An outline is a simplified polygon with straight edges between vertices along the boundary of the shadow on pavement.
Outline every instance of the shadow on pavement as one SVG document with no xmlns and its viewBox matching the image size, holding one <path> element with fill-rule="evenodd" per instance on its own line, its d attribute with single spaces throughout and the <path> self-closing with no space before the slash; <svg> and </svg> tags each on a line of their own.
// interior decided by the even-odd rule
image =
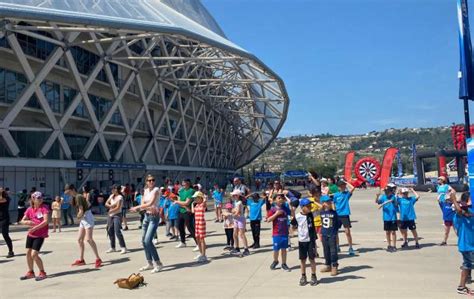
<svg viewBox="0 0 474 299">
<path fill-rule="evenodd" d="M 0 260 L 0 264 L 11 262 L 14 260 L 10 259 L 8 260 Z"/>
<path fill-rule="evenodd" d="M 358 266 L 350 266 L 344 267 L 340 269 L 339 268 L 339 273 L 342 274 L 351 273 L 349 272 L 354 272 L 366 269 L 373 269 L 373 267 L 368 265 L 362 265 Z"/>
<path fill-rule="evenodd" d="M 206 261 L 208 262 L 201 262 L 199 263 L 195 261 L 191 262 L 182 263 L 166 266 L 165 265 L 163 269 L 161 272 L 173 271 L 176 270 L 186 268 L 191 268 L 198 267 L 209 264 L 212 261 L 210 260 Z M 212 260 L 216 259 L 213 256 Z"/>
<path fill-rule="evenodd" d="M 372 248 L 358 248 L 356 251 L 356 252 L 361 253 L 367 253 L 376 251 L 385 250 L 384 248 L 380 247 L 376 247 Z"/>
<path fill-rule="evenodd" d="M 128 262 L 130 261 L 130 258 L 126 257 L 125 258 L 121 258 L 112 260 L 103 261 L 103 266 L 108 266 L 112 265 L 117 264 Z"/>
<path fill-rule="evenodd" d="M 318 281 L 321 283 L 323 283 L 325 284 L 339 282 L 347 280 L 364 279 L 366 278 L 364 277 L 352 275 L 346 275 L 348 276 L 344 276 L 326 277 L 322 278 Z"/>
<path fill-rule="evenodd" d="M 56 278 L 69 275 L 79 274 L 92 272 L 97 271 L 99 271 L 99 269 L 95 269 L 86 268 L 88 269 L 73 270 L 61 272 L 50 274 L 48 274 L 48 278 Z"/>
</svg>

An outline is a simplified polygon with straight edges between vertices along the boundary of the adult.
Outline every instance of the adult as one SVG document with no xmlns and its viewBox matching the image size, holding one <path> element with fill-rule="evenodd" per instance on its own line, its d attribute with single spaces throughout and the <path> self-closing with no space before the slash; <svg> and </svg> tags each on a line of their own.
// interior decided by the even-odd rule
<svg viewBox="0 0 474 299">
<path fill-rule="evenodd" d="M 2 188 L 0 188 L 0 225 L 2 233 L 3 238 L 6 244 L 7 244 L 8 250 L 7 258 L 9 258 L 14 257 L 13 246 L 13 244 L 9 234 L 10 217 L 9 212 L 10 197 L 9 197 L 7 192 Z"/>
<path fill-rule="evenodd" d="M 160 196 L 160 192 L 159 188 L 155 186 L 155 178 L 151 175 L 146 176 L 146 186 L 141 202 L 141 204 L 130 209 L 131 212 L 145 211 L 145 215 L 142 226 L 143 230 L 142 238 L 142 242 L 145 253 L 145 256 L 148 263 L 147 265 L 139 269 L 141 271 L 152 270 L 151 273 L 157 273 L 161 271 L 163 267 L 156 249 L 153 243 L 153 239 L 159 226 L 160 220 L 158 204 L 158 199 Z"/>
<path fill-rule="evenodd" d="M 74 222 L 72 212 L 71 200 L 72 200 L 71 196 L 67 195 L 66 191 L 70 189 L 70 185 L 66 184 L 64 188 L 64 192 L 61 197 L 62 201 L 61 207 L 63 219 L 64 221 L 63 226 L 67 226 L 69 225 L 68 221 L 68 217 L 71 222 L 71 225 L 74 225 Z"/>
<path fill-rule="evenodd" d="M 242 196 L 246 196 L 249 195 L 250 191 L 250 189 L 244 184 L 242 182 L 240 178 L 236 177 L 233 181 L 234 188 L 233 186 L 233 191 L 237 190 L 241 192 Z"/>
<path fill-rule="evenodd" d="M 114 185 L 112 188 L 112 193 L 104 206 L 109 209 L 108 213 L 107 230 L 110 242 L 110 248 L 105 253 L 111 253 L 116 251 L 115 240 L 117 236 L 121 249 L 120 253 L 123 254 L 127 253 L 125 241 L 123 235 L 121 231 L 122 227 L 121 226 L 122 219 L 121 218 L 121 213 L 123 202 L 123 196 L 121 193 L 121 185 Z"/>
<path fill-rule="evenodd" d="M 22 192 L 21 192 L 17 194 L 18 200 L 18 205 L 17 209 L 18 213 L 17 222 L 19 223 L 23 217 L 27 207 L 28 194 L 26 189 L 23 189 Z"/>
<path fill-rule="evenodd" d="M 182 183 L 183 188 L 180 189 L 178 193 L 179 198 L 176 202 L 180 207 L 180 212 L 178 220 L 178 225 L 180 234 L 180 238 L 181 242 L 175 247 L 180 248 L 186 247 L 186 243 L 185 226 L 186 226 L 192 237 L 195 241 L 195 234 L 193 216 L 191 212 L 191 206 L 193 202 L 192 196 L 194 195 L 195 191 L 191 186 L 191 181 L 188 179 L 184 179 Z"/>
<path fill-rule="evenodd" d="M 84 186 L 83 189 L 83 194 L 77 193 L 73 185 L 70 185 L 68 190 L 65 191 L 72 199 L 72 204 L 77 210 L 77 218 L 79 222 L 78 241 L 80 252 L 80 258 L 73 263 L 72 266 L 81 266 L 86 265 L 84 258 L 84 254 L 85 248 L 84 239 L 88 242 L 91 247 L 96 258 L 95 264 L 95 268 L 98 268 L 102 266 L 102 261 L 99 255 L 98 251 L 97 246 L 93 238 L 93 231 L 95 223 L 93 213 L 92 215 L 91 209 L 92 205 L 88 199 L 90 195 L 88 187 Z"/>
<path fill-rule="evenodd" d="M 124 198 L 123 201 L 121 213 L 122 215 L 122 222 L 124 229 L 124 231 L 128 230 L 127 220 L 127 216 L 126 214 L 129 209 L 130 209 L 131 205 L 131 190 L 129 184 L 124 185 L 126 186 L 122 186 L 122 194 Z"/>
<path fill-rule="evenodd" d="M 452 203 L 448 200 L 448 194 L 455 191 L 452 187 L 447 184 L 447 178 L 441 175 L 438 179 L 437 191 L 438 195 L 437 200 L 438 198 L 438 203 L 442 212 L 443 217 L 444 231 L 444 236 L 443 241 L 438 245 L 442 246 L 446 246 L 450 231 L 453 224 L 454 217 L 455 213 L 452 207 Z"/>
</svg>

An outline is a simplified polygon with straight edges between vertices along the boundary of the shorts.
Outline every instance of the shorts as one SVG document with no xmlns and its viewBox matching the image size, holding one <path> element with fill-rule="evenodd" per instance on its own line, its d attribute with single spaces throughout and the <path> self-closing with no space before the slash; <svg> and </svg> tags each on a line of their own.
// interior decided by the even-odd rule
<svg viewBox="0 0 474 299">
<path fill-rule="evenodd" d="M 315 226 L 315 228 L 316 234 L 320 235 L 322 232 L 322 226 Z"/>
<path fill-rule="evenodd" d="M 474 251 L 468 251 L 464 252 L 461 252 L 461 253 L 463 257 L 463 262 L 461 266 L 461 269 L 464 270 L 471 270 L 473 269 L 474 259 Z"/>
<path fill-rule="evenodd" d="M 82 228 L 86 229 L 93 228 L 95 224 L 94 217 L 91 211 L 92 210 L 89 210 L 85 212 L 85 213 L 81 220 L 80 219 L 79 227 Z"/>
<path fill-rule="evenodd" d="M 32 249 L 39 252 L 40 251 L 44 241 L 44 238 L 39 238 L 41 237 L 36 238 L 28 236 L 27 235 L 26 244 L 26 249 Z"/>
<path fill-rule="evenodd" d="M 343 216 L 339 216 L 339 220 L 340 222 L 344 228 L 350 228 L 352 227 L 351 224 L 350 216 L 349 215 L 345 215 Z"/>
<path fill-rule="evenodd" d="M 127 211 L 129 209 L 123 208 L 122 208 L 121 212 L 121 216 L 124 217 L 126 217 Z"/>
<path fill-rule="evenodd" d="M 222 202 L 216 202 L 215 204 L 215 208 L 222 208 Z"/>
<path fill-rule="evenodd" d="M 453 225 L 453 221 L 450 221 L 446 220 L 445 222 L 444 220 L 444 225 L 448 227 L 452 227 Z"/>
<path fill-rule="evenodd" d="M 414 220 L 409 220 L 405 221 L 401 221 L 400 224 L 400 229 L 405 230 L 408 228 L 410 230 L 416 230 L 416 224 Z"/>
<path fill-rule="evenodd" d="M 241 216 L 239 217 L 235 217 L 234 220 L 234 228 L 243 229 L 245 229 L 246 224 L 246 220 L 245 217 Z"/>
<path fill-rule="evenodd" d="M 288 236 L 273 236 L 273 251 L 277 251 L 283 249 L 287 249 L 288 247 Z"/>
<path fill-rule="evenodd" d="M 178 228 L 178 219 L 169 219 L 170 227 L 173 227 Z"/>
<path fill-rule="evenodd" d="M 299 259 L 302 260 L 306 260 L 307 258 L 311 259 L 315 259 L 316 257 L 316 243 L 315 241 L 311 242 L 299 242 Z"/>
<path fill-rule="evenodd" d="M 397 231 L 398 229 L 397 221 L 396 220 L 394 221 L 384 221 L 384 231 Z"/>
</svg>

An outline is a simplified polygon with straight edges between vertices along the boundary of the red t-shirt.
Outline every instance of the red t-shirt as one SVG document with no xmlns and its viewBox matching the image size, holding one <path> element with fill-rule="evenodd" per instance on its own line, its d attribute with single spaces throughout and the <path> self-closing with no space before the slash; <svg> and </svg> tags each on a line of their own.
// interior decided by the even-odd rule
<svg viewBox="0 0 474 299">
<path fill-rule="evenodd" d="M 29 207 L 25 212 L 25 216 L 27 216 L 28 220 L 32 221 L 34 223 L 33 227 L 41 223 L 44 219 L 44 215 L 48 215 L 49 211 L 48 207 L 44 204 L 42 204 L 39 208 L 35 209 L 33 207 Z M 29 236 L 33 238 L 47 238 L 48 236 L 48 225 L 45 226 L 33 232 L 29 232 L 28 235 Z"/>
<path fill-rule="evenodd" d="M 277 211 L 281 211 L 280 215 L 276 218 L 273 221 L 273 225 L 272 236 L 288 236 L 289 234 L 288 218 L 288 214 L 285 211 L 285 210 L 278 207 L 272 207 L 270 211 L 268 213 L 268 217 L 270 217 L 274 215 Z"/>
</svg>

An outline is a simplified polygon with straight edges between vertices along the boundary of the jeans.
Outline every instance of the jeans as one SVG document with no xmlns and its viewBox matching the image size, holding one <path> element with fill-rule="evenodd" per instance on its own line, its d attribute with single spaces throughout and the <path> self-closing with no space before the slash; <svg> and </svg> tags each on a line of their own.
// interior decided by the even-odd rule
<svg viewBox="0 0 474 299">
<path fill-rule="evenodd" d="M 194 223 L 192 215 L 189 211 L 185 213 L 180 213 L 179 216 L 178 224 L 180 235 L 180 239 L 182 243 L 186 243 L 186 237 L 185 226 L 187 227 L 190 233 L 194 240 L 195 240 L 195 236 Z"/>
<path fill-rule="evenodd" d="M 107 211 L 104 205 L 104 203 L 99 203 L 99 213 L 100 215 L 104 215 L 106 212 Z"/>
<path fill-rule="evenodd" d="M 73 217 L 72 208 L 70 205 L 67 209 L 62 209 L 62 213 L 64 222 L 64 225 L 68 226 L 68 216 L 71 222 L 71 225 L 75 224 L 74 223 Z"/>
<path fill-rule="evenodd" d="M 337 236 L 324 236 L 323 234 L 322 238 L 323 248 L 325 260 L 325 265 L 328 266 L 337 267 L 338 265 L 338 260 L 337 243 L 336 238 L 337 240 Z"/>
<path fill-rule="evenodd" d="M 254 244 L 255 245 L 260 245 L 260 236 L 261 220 L 251 220 L 250 223 L 252 233 Z"/>
<path fill-rule="evenodd" d="M 120 247 L 122 248 L 126 248 L 126 245 L 121 230 L 121 224 L 122 220 L 120 214 L 112 216 L 108 216 L 107 227 L 107 231 L 110 241 L 110 245 L 112 249 L 115 249 L 115 236 L 116 236 L 119 242 Z"/>
<path fill-rule="evenodd" d="M 158 253 L 152 241 L 158 227 L 160 219 L 159 216 L 153 216 L 149 214 L 145 214 L 145 217 L 142 226 L 143 232 L 142 239 L 143 247 L 145 251 L 145 255 L 148 262 L 153 261 L 157 263 L 160 261 Z"/>
<path fill-rule="evenodd" d="M 9 252 L 13 252 L 13 246 L 12 241 L 9 235 L 9 228 L 10 218 L 7 216 L 6 218 L 2 218 L 0 221 L 1 232 L 4 240 L 8 248 Z"/>
</svg>

